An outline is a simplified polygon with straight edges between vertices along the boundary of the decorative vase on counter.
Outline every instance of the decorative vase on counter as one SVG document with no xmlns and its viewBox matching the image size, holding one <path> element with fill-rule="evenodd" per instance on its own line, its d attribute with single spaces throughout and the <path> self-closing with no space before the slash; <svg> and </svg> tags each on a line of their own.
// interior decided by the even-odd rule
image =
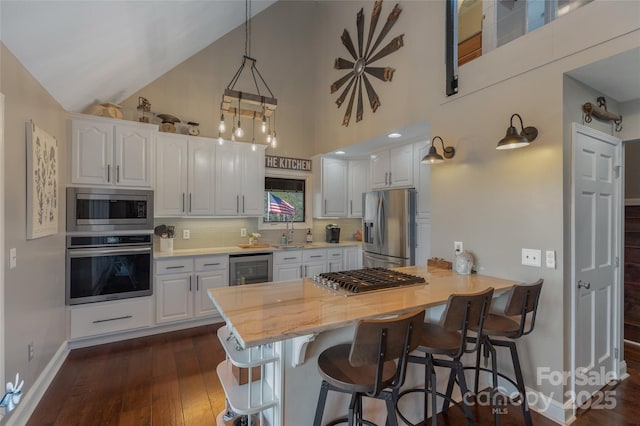
<svg viewBox="0 0 640 426">
<path fill-rule="evenodd" d="M 173 250 L 173 238 L 161 238 L 160 241 L 160 251 L 163 252 L 172 252 Z"/>
</svg>

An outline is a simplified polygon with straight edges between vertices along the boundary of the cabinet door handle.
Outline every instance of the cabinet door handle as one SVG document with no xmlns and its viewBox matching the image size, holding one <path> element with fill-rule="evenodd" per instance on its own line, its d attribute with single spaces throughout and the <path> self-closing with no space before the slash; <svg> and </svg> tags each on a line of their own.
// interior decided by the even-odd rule
<svg viewBox="0 0 640 426">
<path fill-rule="evenodd" d="M 199 275 L 197 275 L 196 278 L 196 291 L 199 292 Z"/>
<path fill-rule="evenodd" d="M 94 320 L 93 323 L 96 324 L 105 322 L 114 321 L 118 320 L 125 319 L 133 318 L 132 315 L 127 315 L 125 316 L 117 317 L 105 319 L 98 320 Z"/>
<path fill-rule="evenodd" d="M 245 213 L 245 197 L 243 194 L 242 199 L 242 212 Z"/>
<path fill-rule="evenodd" d="M 283 260 L 294 260 L 297 258 L 295 257 L 287 257 L 283 258 Z"/>
<path fill-rule="evenodd" d="M 185 267 L 184 265 L 180 265 L 178 266 L 171 266 L 165 268 L 167 269 L 180 269 Z"/>
<path fill-rule="evenodd" d="M 303 265 L 300 265 L 300 276 L 302 279 L 303 275 Z"/>
<path fill-rule="evenodd" d="M 352 216 L 353 212 L 353 200 L 350 200 L 350 213 Z"/>
<path fill-rule="evenodd" d="M 393 184 L 392 183 L 392 174 L 393 173 L 389 172 L 389 185 Z"/>
<path fill-rule="evenodd" d="M 192 193 L 189 193 L 189 212 L 192 212 Z"/>
<path fill-rule="evenodd" d="M 192 290 L 192 279 L 190 275 L 189 277 L 189 292 L 193 291 Z"/>
<path fill-rule="evenodd" d="M 185 194 L 183 191 L 182 196 L 182 211 L 184 214 L 185 210 Z"/>
<path fill-rule="evenodd" d="M 116 183 L 119 183 L 120 167 L 120 165 L 117 165 L 116 168 Z"/>
<path fill-rule="evenodd" d="M 387 172 L 385 172 L 385 185 L 388 185 L 388 177 L 389 173 Z"/>
<path fill-rule="evenodd" d="M 216 262 L 218 263 L 208 263 L 202 265 L 204 266 L 216 266 L 220 265 L 220 262 Z"/>
<path fill-rule="evenodd" d="M 325 198 L 324 203 L 324 214 L 327 214 L 327 201 Z"/>
<path fill-rule="evenodd" d="M 305 273 L 304 276 L 307 277 L 308 275 L 308 265 L 305 265 L 304 268 Z"/>
<path fill-rule="evenodd" d="M 239 213 L 239 197 L 237 194 L 236 199 L 236 213 Z"/>
<path fill-rule="evenodd" d="M 107 182 L 110 182 L 110 167 L 111 167 L 109 163 L 107 166 Z"/>
<path fill-rule="evenodd" d="M 310 258 L 320 258 L 323 256 L 321 255 L 311 255 Z"/>
</svg>

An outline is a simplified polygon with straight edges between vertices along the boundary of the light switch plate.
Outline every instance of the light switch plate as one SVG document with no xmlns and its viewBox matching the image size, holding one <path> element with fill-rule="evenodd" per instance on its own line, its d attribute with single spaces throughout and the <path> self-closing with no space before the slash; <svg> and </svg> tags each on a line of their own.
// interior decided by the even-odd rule
<svg viewBox="0 0 640 426">
<path fill-rule="evenodd" d="M 546 253 L 546 267 L 548 268 L 555 269 L 556 265 L 555 251 L 553 250 L 547 250 Z"/>
<path fill-rule="evenodd" d="M 190 230 L 188 229 L 184 229 L 183 232 L 183 239 L 186 240 L 190 239 Z"/>
<path fill-rule="evenodd" d="M 528 249 L 522 248 L 522 265 L 538 267 L 541 267 L 541 250 L 533 249 Z"/>
</svg>

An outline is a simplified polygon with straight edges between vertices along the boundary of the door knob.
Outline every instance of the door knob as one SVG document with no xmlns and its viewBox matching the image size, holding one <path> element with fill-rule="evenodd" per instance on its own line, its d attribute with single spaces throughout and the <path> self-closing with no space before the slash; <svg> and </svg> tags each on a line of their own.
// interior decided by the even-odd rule
<svg viewBox="0 0 640 426">
<path fill-rule="evenodd" d="M 579 280 L 578 283 L 578 288 L 584 288 L 588 290 L 589 288 L 590 290 L 590 282 L 586 281 Z"/>
</svg>

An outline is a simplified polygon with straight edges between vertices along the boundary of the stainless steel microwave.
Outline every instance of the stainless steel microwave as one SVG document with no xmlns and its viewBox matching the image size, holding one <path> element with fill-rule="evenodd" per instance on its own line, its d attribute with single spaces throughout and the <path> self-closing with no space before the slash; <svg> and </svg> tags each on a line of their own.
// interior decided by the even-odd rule
<svg viewBox="0 0 640 426">
<path fill-rule="evenodd" d="M 67 232 L 133 231 L 153 230 L 153 191 L 128 189 L 67 187 Z"/>
</svg>

